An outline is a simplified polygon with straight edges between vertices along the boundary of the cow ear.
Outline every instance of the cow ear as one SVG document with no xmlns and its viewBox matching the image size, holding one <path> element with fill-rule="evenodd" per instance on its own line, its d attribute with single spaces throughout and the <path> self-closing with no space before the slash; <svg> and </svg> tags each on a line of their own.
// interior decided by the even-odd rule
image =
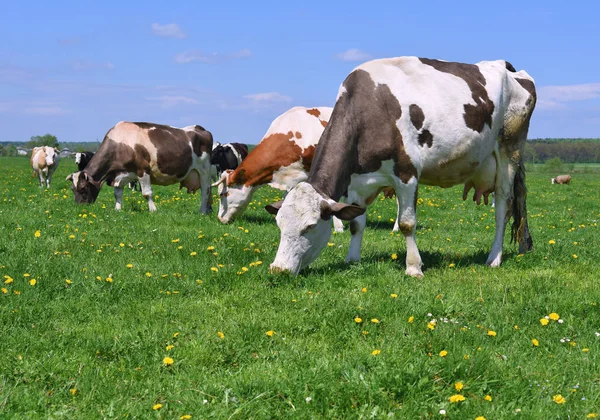
<svg viewBox="0 0 600 420">
<path fill-rule="evenodd" d="M 265 206 L 265 209 L 271 214 L 276 215 L 281 207 L 283 202 L 283 201 L 280 200 L 280 201 L 269 204 Z"/>
<path fill-rule="evenodd" d="M 353 219 L 358 216 L 362 215 L 366 210 L 365 208 L 352 204 L 341 203 L 337 203 L 331 204 L 324 201 L 321 206 L 321 219 L 328 220 L 332 215 L 342 220 L 348 221 Z"/>
<path fill-rule="evenodd" d="M 84 172 L 83 173 L 84 177 L 86 180 L 87 181 L 99 189 L 101 185 L 101 182 L 98 182 L 93 179 L 88 173 Z"/>
</svg>

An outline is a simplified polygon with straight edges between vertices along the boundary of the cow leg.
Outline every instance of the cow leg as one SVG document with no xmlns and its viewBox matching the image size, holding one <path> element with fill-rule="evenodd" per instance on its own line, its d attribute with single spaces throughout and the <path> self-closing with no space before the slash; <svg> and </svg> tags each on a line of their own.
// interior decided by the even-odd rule
<svg viewBox="0 0 600 420">
<path fill-rule="evenodd" d="M 515 174 L 515 167 L 505 155 L 501 151 L 501 155 L 498 159 L 495 193 L 495 216 L 496 228 L 495 235 L 491 251 L 488 257 L 486 264 L 492 267 L 497 267 L 501 264 L 502 256 L 502 250 L 506 225 L 510 217 L 513 195 L 513 186 Z"/>
<path fill-rule="evenodd" d="M 418 190 L 418 183 L 417 179 L 413 177 L 409 182 L 405 184 L 400 181 L 395 188 L 398 204 L 398 215 L 397 219 L 398 227 L 404 236 L 406 241 L 406 274 L 410 276 L 419 278 L 423 277 L 422 268 L 422 262 L 416 242 L 415 236 L 417 224 L 416 213 L 416 205 Z"/>
<path fill-rule="evenodd" d="M 201 200 L 200 212 L 203 214 L 210 214 L 212 211 L 212 196 L 210 176 L 210 166 L 207 168 L 202 168 L 200 175 L 200 186 L 202 195 Z"/>
<path fill-rule="evenodd" d="M 398 232 L 399 230 L 399 222 L 401 214 L 400 215 L 401 202 L 400 204 L 400 199 L 396 194 L 397 208 L 397 216 L 394 224 L 393 231 L 394 232 Z"/>
<path fill-rule="evenodd" d="M 38 178 L 40 187 L 41 188 L 43 189 L 44 181 L 43 174 L 41 170 L 36 174 L 38 174 Z"/>
<path fill-rule="evenodd" d="M 155 212 L 157 209 L 152 199 L 152 193 L 150 175 L 146 172 L 139 180 L 143 197 L 147 200 L 150 212 Z"/>
<path fill-rule="evenodd" d="M 366 212 L 361 215 L 351 220 L 350 221 L 351 242 L 345 262 L 347 263 L 356 261 L 360 261 L 360 255 L 361 251 L 362 241 L 364 230 L 366 223 Z"/>
<path fill-rule="evenodd" d="M 122 208 L 123 187 L 116 187 L 115 185 L 114 190 L 114 194 L 116 202 L 115 209 L 116 210 L 120 211 Z"/>
</svg>

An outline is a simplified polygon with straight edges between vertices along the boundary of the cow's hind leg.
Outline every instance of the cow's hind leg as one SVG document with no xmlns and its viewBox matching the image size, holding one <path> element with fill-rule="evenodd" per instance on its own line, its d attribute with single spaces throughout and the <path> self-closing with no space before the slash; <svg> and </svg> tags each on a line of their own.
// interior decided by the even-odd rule
<svg viewBox="0 0 600 420">
<path fill-rule="evenodd" d="M 202 170 L 200 174 L 200 186 L 202 195 L 201 200 L 200 212 L 203 214 L 210 214 L 212 211 L 212 195 L 210 177 L 210 166 L 207 170 Z"/>
<path fill-rule="evenodd" d="M 121 210 L 122 208 L 123 187 L 116 187 L 115 185 L 114 190 L 114 194 L 116 202 L 115 209 L 116 210 Z"/>
<path fill-rule="evenodd" d="M 146 172 L 139 180 L 143 197 L 147 200 L 150 212 L 155 212 L 157 209 L 152 199 L 152 193 L 150 175 Z"/>
<path fill-rule="evenodd" d="M 406 243 L 406 274 L 410 276 L 419 278 L 423 277 L 422 268 L 422 261 L 417 246 L 415 236 L 417 224 L 416 215 L 416 205 L 418 190 L 418 180 L 413 177 L 405 184 L 399 181 L 395 189 L 398 203 L 398 214 L 397 221 L 399 229 L 405 237 Z"/>
<path fill-rule="evenodd" d="M 392 232 L 397 232 L 400 230 L 399 225 L 400 215 L 401 217 L 400 210 L 401 206 L 400 199 L 397 195 L 396 197 L 397 205 L 397 215 Z"/>
</svg>

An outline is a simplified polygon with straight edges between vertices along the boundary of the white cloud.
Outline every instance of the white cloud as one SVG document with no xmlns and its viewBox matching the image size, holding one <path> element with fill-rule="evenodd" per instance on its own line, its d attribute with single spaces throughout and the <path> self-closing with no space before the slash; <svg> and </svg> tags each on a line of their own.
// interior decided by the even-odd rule
<svg viewBox="0 0 600 420">
<path fill-rule="evenodd" d="M 95 62 L 88 60 L 78 60 L 73 62 L 71 66 L 73 70 L 78 71 L 104 70 L 114 70 L 115 68 L 114 64 L 110 62 L 98 63 L 100 62 Z"/>
<path fill-rule="evenodd" d="M 175 61 L 179 64 L 187 64 L 196 61 L 208 64 L 215 64 L 219 62 L 229 61 L 235 59 L 239 59 L 249 57 L 252 55 L 252 51 L 248 49 L 244 49 L 228 54 L 218 53 L 220 52 L 214 52 L 209 55 L 197 50 L 189 51 L 181 53 L 175 56 Z"/>
<path fill-rule="evenodd" d="M 571 85 L 553 86 L 543 86 L 538 89 L 538 95 L 540 99 L 552 101 L 563 102 L 579 101 L 600 98 L 600 83 L 592 83 L 588 84 Z"/>
<path fill-rule="evenodd" d="M 269 102 L 273 103 L 278 102 L 291 102 L 292 98 L 288 96 L 282 94 L 278 92 L 267 92 L 265 93 L 260 93 L 245 95 L 244 98 L 249 99 L 253 101 L 260 102 Z"/>
<path fill-rule="evenodd" d="M 338 53 L 335 55 L 339 60 L 347 62 L 358 62 L 370 60 L 372 57 L 371 55 L 363 51 L 353 48 L 355 49 L 350 49 L 344 52 Z"/>
<path fill-rule="evenodd" d="M 153 34 L 163 37 L 172 38 L 182 39 L 188 37 L 178 25 L 173 23 L 167 24 L 162 25 L 157 23 L 152 23 L 152 30 Z"/>
<path fill-rule="evenodd" d="M 188 97 L 184 96 L 168 95 L 162 95 L 164 96 L 146 98 L 146 100 L 153 102 L 158 102 L 162 108 L 171 108 L 184 105 L 198 105 L 200 102 L 193 98 Z"/>
</svg>

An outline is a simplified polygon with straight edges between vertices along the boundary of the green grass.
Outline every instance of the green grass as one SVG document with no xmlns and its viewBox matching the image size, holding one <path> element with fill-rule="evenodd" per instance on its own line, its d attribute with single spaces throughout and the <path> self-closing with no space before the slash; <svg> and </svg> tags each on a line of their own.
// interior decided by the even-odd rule
<svg viewBox="0 0 600 420">
<path fill-rule="evenodd" d="M 268 265 L 274 258 L 279 237 L 273 218 L 261 207 L 282 195 L 276 190 L 263 189 L 242 219 L 224 227 L 214 216 L 199 216 L 199 198 L 170 187 L 155 187 L 157 214 L 149 214 L 142 195 L 126 191 L 123 212 L 116 212 L 111 188 L 104 187 L 95 205 L 76 206 L 64 178 L 76 165 L 63 159 L 50 190 L 40 191 L 25 158 L 0 158 L 0 279 L 13 278 L 0 295 L 0 418 L 179 418 L 187 413 L 195 418 L 387 418 L 440 418 L 441 408 L 452 418 L 585 418 L 587 414 L 600 412 L 600 316 L 598 227 L 600 175 L 579 173 L 570 186 L 550 185 L 545 173 L 528 174 L 530 223 L 535 251 L 521 257 L 506 239 L 504 264 L 497 270 L 484 266 L 494 233 L 494 209 L 461 200 L 462 186 L 448 189 L 421 187 L 417 239 L 425 266 L 425 279 L 418 280 L 404 276 L 404 239 L 391 233 L 396 210 L 394 200 L 379 200 L 370 208 L 361 264 L 343 265 L 350 233 L 335 234 L 318 260 L 298 277 L 268 275 Z M 457 381 L 463 382 L 465 402 L 449 403 Z M 542 326 L 539 320 L 554 311 L 565 321 Z M 567 401 L 557 405 L 551 398 L 560 393 Z M 162 363 L 167 355 L 175 361 L 170 367 Z M 431 319 L 438 320 L 434 331 L 427 327 Z"/>
</svg>

